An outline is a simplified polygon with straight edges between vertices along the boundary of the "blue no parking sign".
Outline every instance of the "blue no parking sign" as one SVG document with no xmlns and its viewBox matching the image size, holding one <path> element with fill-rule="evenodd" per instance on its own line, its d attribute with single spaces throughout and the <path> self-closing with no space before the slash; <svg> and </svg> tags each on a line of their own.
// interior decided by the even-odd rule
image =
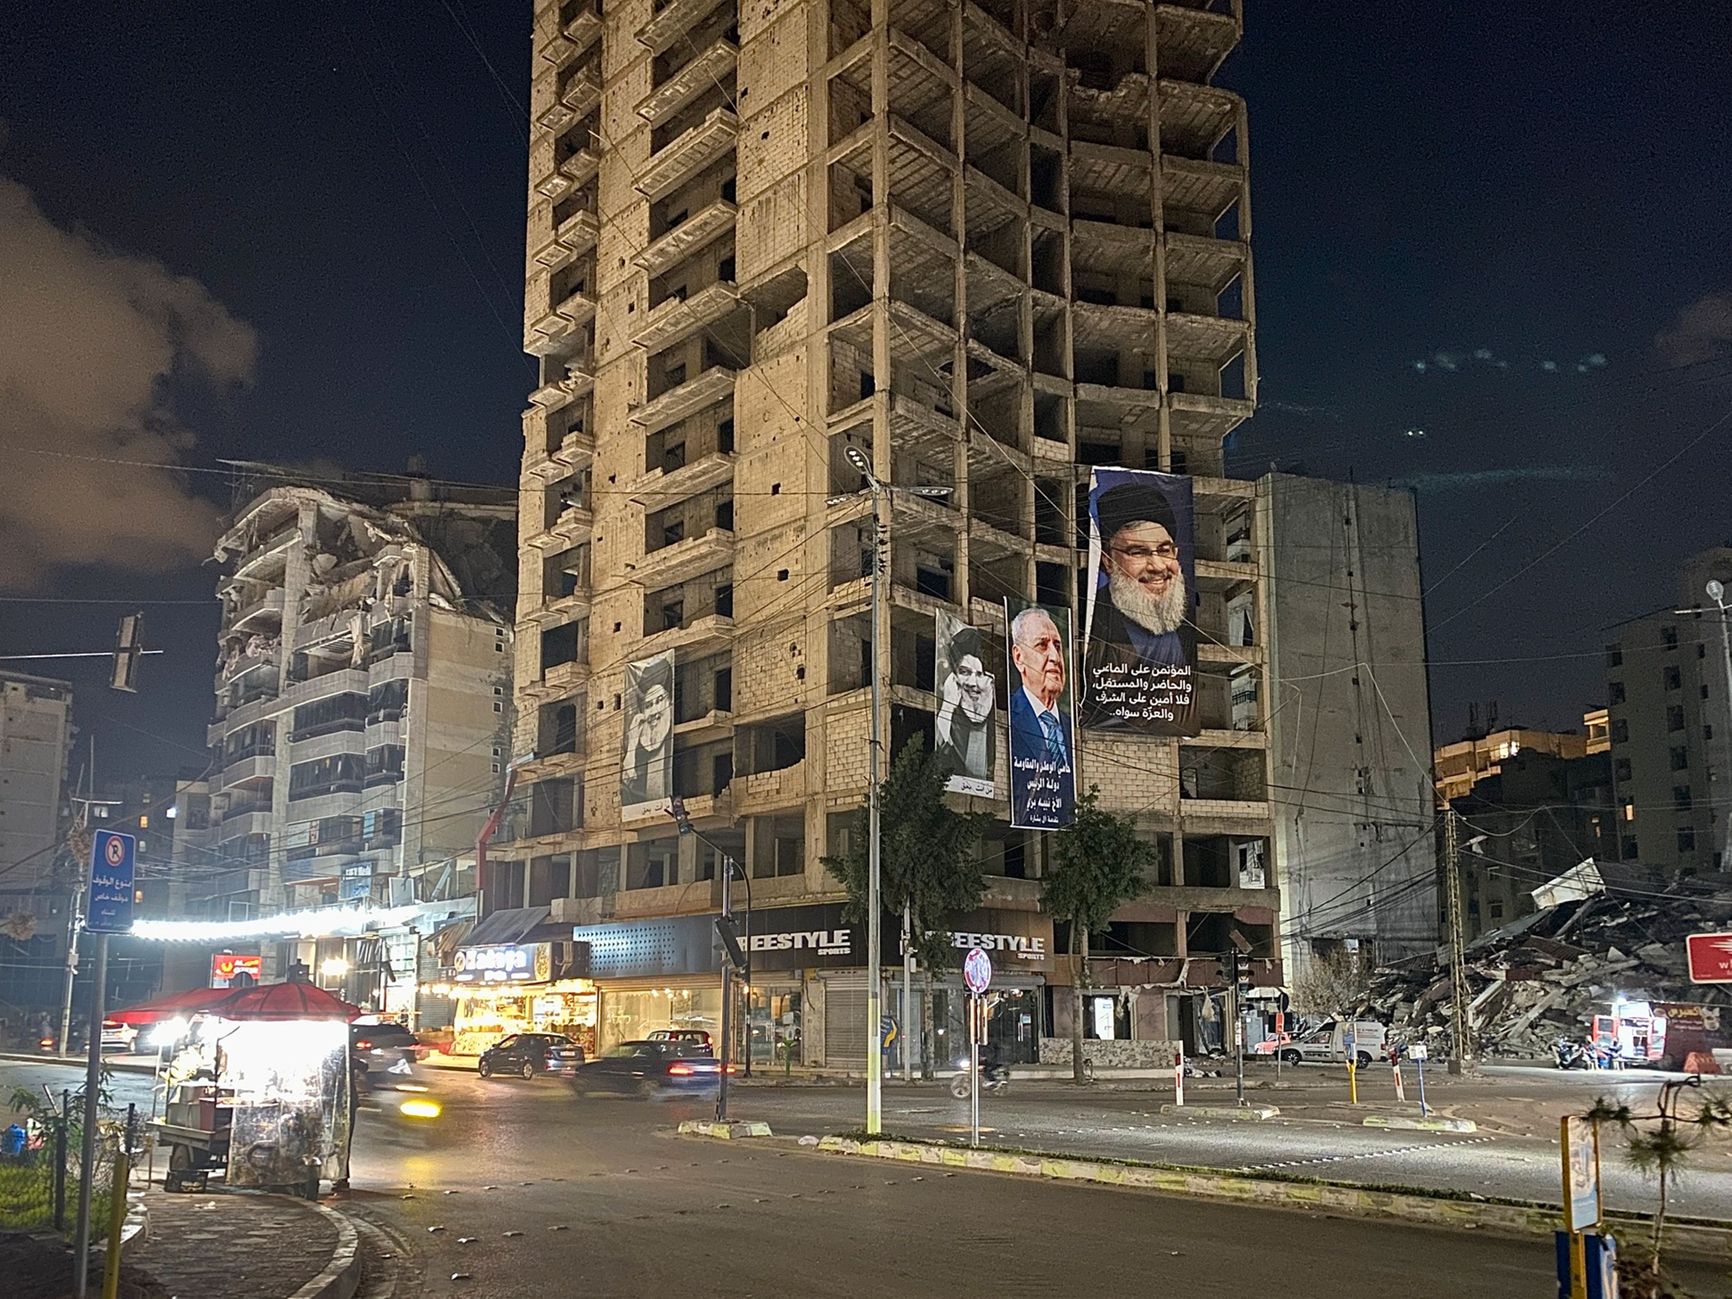
<svg viewBox="0 0 1732 1299">
<path fill-rule="evenodd" d="M 136 840 L 134 836 L 100 829 L 94 833 L 85 924 L 86 931 L 101 934 L 126 934 L 132 929 L 134 902 L 134 871 Z"/>
</svg>

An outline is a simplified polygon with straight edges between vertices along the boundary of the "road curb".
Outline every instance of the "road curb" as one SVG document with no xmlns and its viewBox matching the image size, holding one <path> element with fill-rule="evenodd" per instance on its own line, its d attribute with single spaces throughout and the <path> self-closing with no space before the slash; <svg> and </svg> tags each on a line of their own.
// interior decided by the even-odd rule
<svg viewBox="0 0 1732 1299">
<path fill-rule="evenodd" d="M 285 1299 L 351 1299 L 358 1288 L 361 1275 L 358 1232 L 353 1222 L 345 1215 L 323 1204 L 307 1201 L 295 1201 L 326 1216 L 338 1230 L 338 1243 L 326 1268 Z"/>
<path fill-rule="evenodd" d="M 723 1122 L 686 1120 L 679 1123 L 677 1131 L 681 1135 L 695 1135 L 721 1140 L 727 1140 L 773 1136 L 769 1125 L 761 1121 L 737 1121 Z"/>
<path fill-rule="evenodd" d="M 1549 1205 L 1459 1200 L 1316 1181 L 1285 1181 L 1159 1165 L 1116 1163 L 1065 1156 L 985 1150 L 888 1139 L 861 1140 L 830 1135 L 818 1141 L 819 1153 L 894 1160 L 953 1168 L 1138 1189 L 1217 1200 L 1349 1214 L 1360 1217 L 1391 1219 L 1462 1230 L 1485 1229 L 1507 1233 L 1551 1237 L 1559 1226 L 1560 1208 Z M 1668 1224 L 1668 1249 L 1715 1260 L 1732 1256 L 1732 1229 L 1693 1224 Z M 1609 1214 L 1610 1225 L 1632 1234 L 1651 1225 L 1640 1218 Z"/>
<path fill-rule="evenodd" d="M 35 1053 L 16 1053 L 0 1052 L 0 1061 L 41 1064 L 69 1067 L 86 1068 L 88 1062 L 85 1056 L 73 1057 Z M 124 1072 L 144 1074 L 154 1074 L 156 1067 L 152 1064 L 118 1061 L 105 1057 L 103 1061 L 103 1067 L 115 1072 Z"/>
<path fill-rule="evenodd" d="M 1279 1117 L 1281 1111 L 1275 1106 L 1226 1106 L 1162 1104 L 1159 1108 L 1163 1115 L 1217 1119 L 1233 1121 L 1267 1121 Z"/>
<path fill-rule="evenodd" d="M 1373 1128 L 1403 1130 L 1448 1132 L 1453 1133 L 1473 1133 L 1479 1130 L 1474 1120 L 1456 1118 L 1426 1118 L 1416 1119 L 1404 1117 L 1371 1115 L 1363 1119 L 1362 1126 Z"/>
</svg>

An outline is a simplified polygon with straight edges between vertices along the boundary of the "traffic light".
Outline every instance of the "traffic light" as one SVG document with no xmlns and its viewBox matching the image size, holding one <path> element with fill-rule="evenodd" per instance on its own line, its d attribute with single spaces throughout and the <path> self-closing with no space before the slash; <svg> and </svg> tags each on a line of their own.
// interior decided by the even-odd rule
<svg viewBox="0 0 1732 1299">
<path fill-rule="evenodd" d="M 141 655 L 142 613 L 122 614 L 119 625 L 111 675 L 111 688 L 129 692 L 137 692 L 136 677 L 138 661 Z"/>
<path fill-rule="evenodd" d="M 677 794 L 672 797 L 668 811 L 670 816 L 676 821 L 676 826 L 679 834 L 684 835 L 691 834 L 693 829 L 686 808 L 683 797 Z"/>
</svg>

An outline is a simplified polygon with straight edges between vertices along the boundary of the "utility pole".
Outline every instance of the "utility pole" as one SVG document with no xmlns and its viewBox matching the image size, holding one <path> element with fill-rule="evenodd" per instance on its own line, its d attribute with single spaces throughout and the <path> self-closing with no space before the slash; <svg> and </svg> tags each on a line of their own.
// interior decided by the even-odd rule
<svg viewBox="0 0 1732 1299">
<path fill-rule="evenodd" d="M 85 776 L 86 792 L 80 822 L 83 834 L 75 837 L 73 856 L 78 864 L 78 881 L 71 890 L 68 920 L 67 956 L 59 1037 L 56 1046 L 58 1055 L 69 1055 L 74 986 L 78 965 L 78 948 L 80 913 L 83 895 L 83 880 L 87 872 L 83 867 L 90 854 L 90 822 L 93 814 L 95 773 L 94 736 L 93 731 L 89 738 L 88 760 Z"/>
<path fill-rule="evenodd" d="M 1471 1068 L 1472 1045 L 1471 1040 L 1472 1026 L 1465 970 L 1465 931 L 1460 879 L 1457 814 L 1453 808 L 1446 806 L 1445 813 L 1443 861 L 1449 928 L 1453 1047 L 1448 1064 L 1448 1073 L 1458 1076 Z"/>
<path fill-rule="evenodd" d="M 745 1064 L 744 1077 L 751 1077 L 750 1001 L 751 983 L 751 920 L 753 905 L 749 872 L 730 855 L 692 825 L 682 795 L 674 794 L 667 809 L 680 836 L 690 836 L 711 849 L 718 857 L 721 881 L 720 920 L 717 927 L 726 948 L 722 968 L 722 1002 L 720 1032 L 722 1037 L 721 1080 L 718 1092 L 718 1121 L 726 1121 L 728 1067 L 731 1059 L 731 1033 L 732 973 L 737 960 L 746 991 L 744 1038 Z M 732 935 L 731 884 L 736 869 L 747 890 L 743 945 Z"/>
<path fill-rule="evenodd" d="M 849 446 L 844 453 L 849 463 L 865 480 L 873 498 L 873 547 L 871 577 L 870 686 L 868 823 L 867 960 L 866 1021 L 867 1054 L 866 1067 L 866 1132 L 876 1136 L 882 1129 L 883 1052 L 881 1046 L 882 999 L 881 931 L 882 917 L 880 790 L 883 749 L 881 737 L 881 706 L 880 625 L 885 615 L 883 596 L 889 534 L 888 509 L 894 489 L 875 475 L 869 454 L 858 446 Z M 925 498 L 945 501 L 954 493 L 952 488 L 916 487 L 904 490 Z M 904 962 L 906 1004 L 909 958 L 905 953 Z"/>
<path fill-rule="evenodd" d="M 901 1024 L 900 1037 L 903 1079 L 906 1084 L 912 1082 L 912 1039 L 910 1035 L 913 1021 L 912 1002 L 912 982 L 915 960 L 914 956 L 911 911 L 910 906 L 905 900 L 902 921 L 903 955 L 903 976 L 901 994 Z"/>
<path fill-rule="evenodd" d="M 850 446 L 847 453 L 850 460 L 866 477 L 872 493 L 873 519 L 870 631 L 870 694 L 868 796 L 868 903 L 866 1027 L 867 1033 L 866 1086 L 866 1133 L 876 1135 L 882 1132 L 882 1054 L 880 1046 L 881 1003 L 881 858 L 880 791 L 882 752 L 880 729 L 880 626 L 887 526 L 883 516 L 881 483 L 870 471 L 870 461 L 864 452 Z"/>
</svg>

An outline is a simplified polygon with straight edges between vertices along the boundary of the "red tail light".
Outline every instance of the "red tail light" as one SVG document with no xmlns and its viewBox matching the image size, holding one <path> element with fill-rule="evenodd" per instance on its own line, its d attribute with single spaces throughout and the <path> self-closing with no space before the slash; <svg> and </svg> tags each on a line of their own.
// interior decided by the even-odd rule
<svg viewBox="0 0 1732 1299">
<path fill-rule="evenodd" d="M 689 1076 L 694 1072 L 691 1066 L 682 1062 L 673 1062 L 668 1069 L 668 1073 L 673 1076 Z"/>
<path fill-rule="evenodd" d="M 726 1073 L 733 1074 L 738 1072 L 738 1066 L 731 1063 L 726 1068 Z"/>
</svg>

